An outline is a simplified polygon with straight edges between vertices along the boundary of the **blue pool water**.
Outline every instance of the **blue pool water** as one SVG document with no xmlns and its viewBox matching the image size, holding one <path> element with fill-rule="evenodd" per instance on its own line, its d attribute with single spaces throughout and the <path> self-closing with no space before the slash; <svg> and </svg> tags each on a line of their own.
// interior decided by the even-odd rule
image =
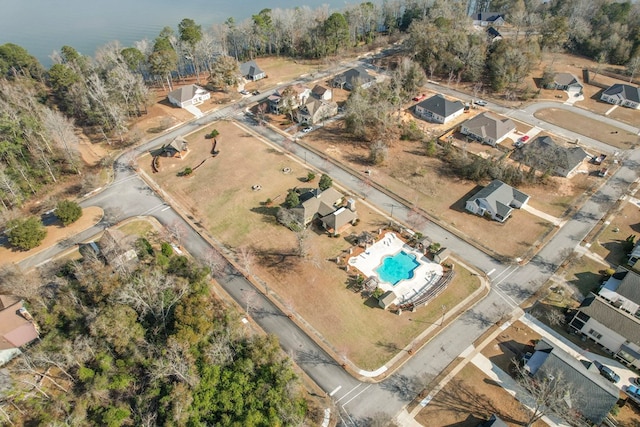
<svg viewBox="0 0 640 427">
<path fill-rule="evenodd" d="M 381 280 L 390 283 L 395 286 L 399 282 L 413 277 L 413 271 L 419 266 L 419 262 L 416 261 L 416 257 L 401 250 L 400 252 L 392 256 L 385 257 L 379 267 L 375 270 Z"/>
</svg>

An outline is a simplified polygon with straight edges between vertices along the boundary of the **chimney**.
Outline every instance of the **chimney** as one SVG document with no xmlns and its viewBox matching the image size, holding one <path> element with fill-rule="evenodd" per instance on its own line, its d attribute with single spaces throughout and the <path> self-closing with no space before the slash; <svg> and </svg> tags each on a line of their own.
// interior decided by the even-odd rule
<svg viewBox="0 0 640 427">
<path fill-rule="evenodd" d="M 352 198 L 351 198 L 347 200 L 347 208 L 352 211 L 354 212 L 356 211 L 355 200 Z"/>
</svg>

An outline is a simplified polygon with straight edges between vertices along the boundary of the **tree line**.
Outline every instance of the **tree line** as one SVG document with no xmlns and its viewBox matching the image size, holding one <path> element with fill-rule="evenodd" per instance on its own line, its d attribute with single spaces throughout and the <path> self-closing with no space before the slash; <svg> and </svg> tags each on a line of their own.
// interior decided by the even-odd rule
<svg viewBox="0 0 640 427">
<path fill-rule="evenodd" d="M 264 9 L 239 23 L 232 18 L 206 28 L 187 18 L 180 21 L 176 30 L 166 26 L 154 40 L 143 39 L 126 48 L 114 41 L 100 48 L 93 57 L 81 55 L 71 46 L 64 46 L 52 55 L 54 64 L 47 70 L 22 47 L 9 43 L 0 46 L 0 211 L 18 207 L 48 184 L 54 184 L 66 175 L 80 174 L 82 170 L 77 151 L 78 139 L 75 126 L 85 127 L 109 143 L 136 142 L 142 135 L 127 131 L 132 119 L 145 112 L 150 102 L 149 85 L 158 84 L 172 90 L 174 79 L 194 74 L 199 83 L 225 90 L 238 84 L 238 62 L 266 55 L 281 55 L 293 58 L 322 58 L 352 49 L 390 41 L 387 36 L 404 38 L 403 53 L 421 67 L 426 76 L 443 78 L 450 82 L 472 82 L 476 94 L 487 88 L 504 93 L 508 98 L 532 96 L 520 84 L 544 52 L 566 51 L 589 56 L 601 63 L 625 64 L 631 77 L 640 69 L 640 6 L 636 3 L 607 0 L 555 0 L 545 3 L 520 0 L 493 0 L 491 10 L 505 14 L 511 35 L 491 44 L 484 31 L 474 29 L 466 12 L 466 2 L 442 0 L 386 0 L 381 3 L 365 2 L 347 6 L 339 11 L 330 11 L 326 6 L 313 10 L 307 7 L 288 9 Z M 381 134 L 388 127 L 388 115 L 377 113 L 366 119 L 354 99 L 347 125 L 356 136 L 363 137 L 363 133 Z M 393 110 L 409 86 L 405 83 L 385 87 L 389 98 L 377 97 L 384 109 Z M 374 140 L 376 135 L 367 135 L 366 139 Z"/>
<path fill-rule="evenodd" d="M 236 312 L 213 297 L 209 288 L 209 271 L 183 256 L 175 255 L 169 243 L 158 247 L 141 238 L 135 245 L 141 263 L 133 267 L 109 266 L 92 252 L 86 251 L 83 261 L 62 264 L 28 275 L 8 268 L 0 272 L 0 293 L 14 294 L 26 300 L 30 311 L 39 324 L 41 337 L 39 342 L 3 369 L 0 399 L 0 418 L 18 425 L 92 425 L 121 426 L 190 425 L 293 426 L 301 424 L 306 417 L 307 405 L 290 359 L 284 355 L 275 337 L 248 333 Z"/>
</svg>

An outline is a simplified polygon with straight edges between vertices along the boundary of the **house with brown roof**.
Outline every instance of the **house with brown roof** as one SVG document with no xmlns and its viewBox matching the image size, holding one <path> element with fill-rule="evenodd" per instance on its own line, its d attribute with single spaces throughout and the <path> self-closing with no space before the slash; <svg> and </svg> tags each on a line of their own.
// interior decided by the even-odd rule
<svg viewBox="0 0 640 427">
<path fill-rule="evenodd" d="M 509 133 L 516 129 L 516 125 L 511 119 L 488 112 L 484 112 L 464 122 L 461 126 L 461 133 L 481 143 L 495 146 L 505 139 Z"/>
<path fill-rule="evenodd" d="M 315 85 L 311 91 L 314 97 L 318 99 L 328 101 L 332 99 L 332 93 L 331 89 L 322 85 Z"/>
<path fill-rule="evenodd" d="M 621 269 L 610 277 L 597 294 L 592 293 L 584 300 L 570 323 L 570 327 L 612 352 L 617 360 L 627 365 L 640 369 L 640 275 L 634 272 Z"/>
<path fill-rule="evenodd" d="M 24 347 L 39 337 L 39 330 L 31 315 L 24 306 L 22 300 L 18 297 L 7 295 L 0 295 L 0 365 L 3 365 L 21 353 L 20 348 Z"/>
<path fill-rule="evenodd" d="M 194 84 L 190 85 L 184 86 L 174 90 L 168 94 L 168 100 L 173 105 L 182 108 L 192 105 L 198 105 L 209 99 L 210 99 L 210 93 L 201 87 Z"/>
<path fill-rule="evenodd" d="M 572 147 L 566 147 L 559 145 L 549 136 L 541 136 L 512 152 L 511 158 L 537 170 L 544 173 L 551 173 L 563 177 L 571 177 L 589 156 L 582 148 L 574 146 Z"/>
</svg>

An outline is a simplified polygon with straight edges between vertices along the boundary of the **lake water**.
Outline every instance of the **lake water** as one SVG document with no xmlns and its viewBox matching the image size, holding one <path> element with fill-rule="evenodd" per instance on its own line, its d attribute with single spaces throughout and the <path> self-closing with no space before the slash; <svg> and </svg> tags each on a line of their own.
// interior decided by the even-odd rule
<svg viewBox="0 0 640 427">
<path fill-rule="evenodd" d="M 84 0 L 0 0 L 0 44 L 11 42 L 24 47 L 47 67 L 51 65 L 50 55 L 55 50 L 59 51 L 62 46 L 68 45 L 73 47 L 83 54 L 92 56 L 96 48 L 116 39 L 124 46 L 129 46 L 136 40 L 155 38 L 163 27 L 170 26 L 177 31 L 177 25 L 184 18 L 191 18 L 204 28 L 216 23 L 223 23 L 229 16 L 240 22 L 265 8 L 292 8 L 305 5 L 314 9 L 326 4 L 333 9 L 339 9 L 349 2 L 334 0 L 304 0 L 300 2 L 289 0 L 270 0 L 270 2 L 242 0 L 113 0 L 106 1 Z"/>
</svg>

